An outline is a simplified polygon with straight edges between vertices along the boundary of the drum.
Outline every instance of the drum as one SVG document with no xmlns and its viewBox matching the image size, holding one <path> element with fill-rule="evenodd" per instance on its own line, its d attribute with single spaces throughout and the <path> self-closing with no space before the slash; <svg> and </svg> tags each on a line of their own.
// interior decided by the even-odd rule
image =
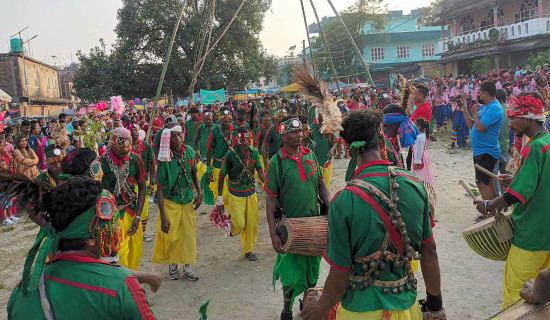
<svg viewBox="0 0 550 320">
<path fill-rule="evenodd" d="M 421 182 L 424 186 L 428 195 L 430 210 L 430 212 L 433 219 L 435 217 L 436 199 L 436 195 L 435 190 L 434 190 L 432 185 L 422 180 L 421 181 Z"/>
<path fill-rule="evenodd" d="M 514 320 L 518 319 L 527 320 L 546 320 L 550 319 L 550 304 L 548 303 L 544 305 L 536 305 L 530 304 L 525 302 L 514 308 L 510 310 L 503 312 L 494 318 L 494 320 Z"/>
<path fill-rule="evenodd" d="M 463 236 L 470 248 L 482 257 L 497 261 L 506 261 L 512 242 L 511 238 L 503 242 L 499 241 L 497 234 L 497 230 L 494 224 L 494 216 L 469 227 L 463 231 Z M 503 214 L 507 219 L 505 220 L 509 225 L 513 231 L 513 222 L 511 219 L 511 212 Z"/>
<path fill-rule="evenodd" d="M 314 217 L 292 218 L 283 218 L 277 225 L 276 231 L 282 242 L 284 252 L 312 256 L 323 256 L 328 240 L 328 216 L 316 216 Z"/>
</svg>

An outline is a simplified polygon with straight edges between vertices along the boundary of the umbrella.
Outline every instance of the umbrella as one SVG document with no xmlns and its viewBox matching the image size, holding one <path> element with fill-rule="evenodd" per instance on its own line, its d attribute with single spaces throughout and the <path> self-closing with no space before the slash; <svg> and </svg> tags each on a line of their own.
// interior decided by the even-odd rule
<svg viewBox="0 0 550 320">
<path fill-rule="evenodd" d="M 300 87 L 297 83 L 293 83 L 293 84 L 283 87 L 280 91 L 285 92 L 294 92 L 299 91 Z"/>
<path fill-rule="evenodd" d="M 0 102 L 10 102 L 12 101 L 12 97 L 7 94 L 6 92 L 1 89 L 0 90 Z"/>
<path fill-rule="evenodd" d="M 72 117 L 76 115 L 74 111 L 70 109 L 64 109 L 62 110 L 58 110 L 54 111 L 48 115 L 48 118 L 57 117 L 62 113 L 65 113 L 67 116 Z"/>
</svg>

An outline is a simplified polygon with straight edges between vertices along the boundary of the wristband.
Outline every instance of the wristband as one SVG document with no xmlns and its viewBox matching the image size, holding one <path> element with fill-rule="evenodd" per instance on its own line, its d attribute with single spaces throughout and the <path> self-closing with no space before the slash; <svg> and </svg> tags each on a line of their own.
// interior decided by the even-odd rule
<svg viewBox="0 0 550 320">
<path fill-rule="evenodd" d="M 434 296 L 427 292 L 426 291 L 427 297 L 424 306 L 428 311 L 437 311 L 442 310 L 443 306 L 442 305 L 442 295 Z"/>
<path fill-rule="evenodd" d="M 486 213 L 489 213 L 488 204 L 489 206 L 489 200 L 486 200 L 485 203 L 485 209 Z"/>
</svg>

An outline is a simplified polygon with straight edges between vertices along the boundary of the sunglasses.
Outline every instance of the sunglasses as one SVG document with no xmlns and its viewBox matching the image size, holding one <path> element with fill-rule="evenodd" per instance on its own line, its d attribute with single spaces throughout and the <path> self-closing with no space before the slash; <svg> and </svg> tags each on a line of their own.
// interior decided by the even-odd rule
<svg viewBox="0 0 550 320">
<path fill-rule="evenodd" d="M 113 137 L 113 141 L 116 146 L 127 148 L 128 147 L 131 145 L 131 138 L 125 138 L 117 137 Z"/>
</svg>

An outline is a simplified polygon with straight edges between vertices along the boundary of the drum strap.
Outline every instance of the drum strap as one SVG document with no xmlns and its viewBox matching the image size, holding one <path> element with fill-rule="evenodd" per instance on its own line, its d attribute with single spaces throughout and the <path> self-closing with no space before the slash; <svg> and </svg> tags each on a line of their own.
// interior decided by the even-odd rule
<svg viewBox="0 0 550 320">
<path fill-rule="evenodd" d="M 366 188 L 370 191 L 371 190 L 381 198 L 382 198 L 382 195 L 387 198 L 387 196 L 380 190 L 369 183 L 362 180 L 353 180 L 350 185 L 345 188 L 353 193 L 359 197 L 375 210 L 378 215 L 384 224 L 386 228 L 387 233 L 389 233 L 391 241 L 398 251 L 400 255 L 404 255 L 405 253 L 404 247 L 402 239 L 400 235 L 391 222 L 390 216 L 386 212 L 374 198 L 361 188 L 359 186 Z"/>
</svg>

